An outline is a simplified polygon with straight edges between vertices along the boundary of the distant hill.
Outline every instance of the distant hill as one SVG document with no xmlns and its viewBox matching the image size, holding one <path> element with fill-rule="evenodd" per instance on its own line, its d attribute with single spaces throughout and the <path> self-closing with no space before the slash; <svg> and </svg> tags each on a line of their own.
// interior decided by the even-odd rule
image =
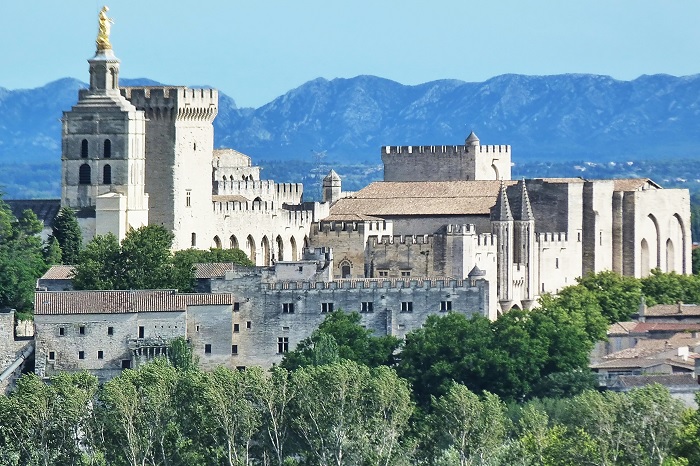
<svg viewBox="0 0 700 466">
<path fill-rule="evenodd" d="M 618 81 L 606 76 L 570 74 L 550 76 L 502 75 L 477 84 L 445 79 L 410 87 L 374 76 L 360 76 L 349 79 L 316 79 L 288 92 L 260 108 L 238 108 L 231 97 L 220 94 L 220 111 L 215 123 L 215 145 L 236 148 L 259 162 L 290 159 L 309 160 L 314 152 L 326 152 L 328 162 L 358 162 L 379 163 L 381 145 L 428 145 L 461 144 L 470 130 L 474 130 L 484 144 L 509 144 L 513 146 L 514 162 L 631 160 L 669 158 L 700 159 L 700 75 L 677 77 L 666 75 L 643 76 L 632 81 Z M 14 90 L 0 89 L 0 163 L 17 162 L 44 163 L 60 159 L 60 117 L 76 102 L 78 89 L 87 85 L 73 79 L 61 79 L 36 89 Z M 123 80 L 121 85 L 156 84 L 148 80 Z"/>
</svg>

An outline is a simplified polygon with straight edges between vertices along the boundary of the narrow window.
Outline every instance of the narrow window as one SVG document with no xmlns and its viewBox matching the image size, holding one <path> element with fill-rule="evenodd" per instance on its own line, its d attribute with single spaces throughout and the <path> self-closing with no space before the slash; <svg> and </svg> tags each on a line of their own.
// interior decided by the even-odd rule
<svg viewBox="0 0 700 466">
<path fill-rule="evenodd" d="M 289 314 L 294 313 L 294 303 L 283 303 L 283 308 L 282 312 L 284 313 L 288 313 Z"/>
<path fill-rule="evenodd" d="M 64 327 L 60 327 L 59 330 L 59 336 L 64 336 L 65 334 L 65 329 Z"/>
<path fill-rule="evenodd" d="M 99 350 L 97 354 L 97 358 L 99 359 L 103 359 L 104 357 L 104 352 L 101 350 Z"/>
<path fill-rule="evenodd" d="M 191 245 L 192 247 L 196 247 L 196 243 L 197 241 L 196 237 L 196 233 L 193 232 L 191 235 Z"/>
<path fill-rule="evenodd" d="M 107 332 L 108 335 L 111 336 L 114 334 L 114 327 L 110 327 L 112 326 L 108 327 Z"/>
<path fill-rule="evenodd" d="M 104 142 L 104 158 L 111 158 L 111 141 L 108 139 L 107 138 Z"/>
<path fill-rule="evenodd" d="M 288 337 L 278 337 L 278 353 L 285 353 L 289 351 L 289 341 Z"/>
<path fill-rule="evenodd" d="M 452 301 L 441 301 L 440 307 L 440 311 L 444 312 L 451 311 L 452 309 Z"/>
<path fill-rule="evenodd" d="M 85 335 L 85 326 L 80 326 L 79 329 L 79 334 L 81 335 Z"/>
<path fill-rule="evenodd" d="M 238 345 L 232 345 L 231 352 L 232 355 L 237 355 L 238 353 Z"/>
<path fill-rule="evenodd" d="M 143 326 L 139 326 L 138 335 L 139 335 L 138 338 L 145 338 L 145 327 Z"/>
<path fill-rule="evenodd" d="M 247 329 L 251 329 L 251 321 L 247 321 L 246 323 L 246 327 Z"/>
<path fill-rule="evenodd" d="M 409 277 L 411 274 L 411 272 L 409 271 L 402 271 L 401 274 L 402 277 Z"/>
<path fill-rule="evenodd" d="M 84 351 L 79 351 L 78 357 L 82 360 L 85 359 L 85 355 Z"/>
<path fill-rule="evenodd" d="M 559 269 L 559 258 L 555 258 L 555 268 L 558 269 Z"/>
<path fill-rule="evenodd" d="M 108 164 L 103 167 L 103 184 L 112 184 L 112 179 L 111 166 Z"/>
<path fill-rule="evenodd" d="M 348 265 L 343 265 L 341 268 L 341 277 L 344 278 L 350 278 L 351 274 L 351 267 Z"/>
<path fill-rule="evenodd" d="M 413 311 L 413 309 L 412 302 L 402 302 L 401 305 L 401 312 L 409 313 Z"/>
<path fill-rule="evenodd" d="M 334 304 L 331 302 L 329 303 L 322 303 L 322 313 L 332 313 L 334 308 Z"/>
<path fill-rule="evenodd" d="M 189 190 L 186 190 L 186 207 L 191 207 L 191 190 L 187 189 Z"/>
<path fill-rule="evenodd" d="M 91 169 L 89 165 L 88 164 L 84 164 L 80 166 L 79 171 L 79 184 L 83 185 L 86 184 L 91 184 Z"/>
<path fill-rule="evenodd" d="M 55 361 L 55 353 L 54 351 L 50 351 L 49 354 L 49 360 L 53 361 L 54 359 Z"/>
<path fill-rule="evenodd" d="M 81 149 L 81 158 L 88 158 L 88 141 L 85 139 L 82 140 Z"/>
<path fill-rule="evenodd" d="M 236 312 L 240 311 L 240 304 L 239 302 L 235 302 L 233 305 L 233 311 Z"/>
<path fill-rule="evenodd" d="M 211 348 L 211 344 L 205 344 L 205 354 L 211 354 L 212 350 Z"/>
<path fill-rule="evenodd" d="M 603 231 L 599 232 L 599 245 L 602 245 L 603 243 L 603 237 L 602 239 L 603 233 L 601 232 Z"/>
<path fill-rule="evenodd" d="M 373 302 L 362 302 L 361 305 L 361 311 L 359 312 L 365 313 L 369 313 L 373 312 Z"/>
<path fill-rule="evenodd" d="M 240 325 L 238 323 L 234 323 L 233 329 L 234 333 L 236 333 L 240 331 Z"/>
<path fill-rule="evenodd" d="M 131 360 L 127 359 L 125 359 L 121 361 L 121 365 L 122 369 L 130 369 L 131 367 Z"/>
<path fill-rule="evenodd" d="M 387 277 L 388 275 L 388 271 L 379 271 L 378 273 L 379 277 Z"/>
<path fill-rule="evenodd" d="M 199 332 L 200 330 L 200 325 L 196 325 L 196 332 Z"/>
</svg>

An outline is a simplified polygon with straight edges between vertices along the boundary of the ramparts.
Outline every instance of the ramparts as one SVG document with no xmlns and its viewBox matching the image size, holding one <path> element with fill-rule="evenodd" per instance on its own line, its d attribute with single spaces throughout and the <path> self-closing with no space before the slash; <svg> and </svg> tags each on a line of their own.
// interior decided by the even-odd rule
<svg viewBox="0 0 700 466">
<path fill-rule="evenodd" d="M 159 86 L 155 87 L 147 86 L 143 87 L 126 87 L 120 89 L 123 96 L 133 104 L 136 108 L 145 112 L 147 119 L 170 119 L 200 121 L 213 121 L 218 112 L 218 91 L 214 89 L 191 89 L 184 87 Z"/>
<path fill-rule="evenodd" d="M 292 281 L 278 282 L 265 284 L 268 290 L 331 290 L 354 289 L 414 289 L 418 288 L 425 289 L 451 289 L 462 288 L 467 289 L 472 287 L 469 280 L 453 279 L 433 279 L 429 278 L 423 279 L 388 279 L 384 278 L 374 279 L 343 279 L 326 282 Z"/>
<path fill-rule="evenodd" d="M 463 156 L 477 153 L 510 154 L 511 149 L 511 145 L 481 145 L 475 146 L 453 145 L 440 145 L 436 146 L 382 146 L 382 155 L 422 156 Z"/>
</svg>

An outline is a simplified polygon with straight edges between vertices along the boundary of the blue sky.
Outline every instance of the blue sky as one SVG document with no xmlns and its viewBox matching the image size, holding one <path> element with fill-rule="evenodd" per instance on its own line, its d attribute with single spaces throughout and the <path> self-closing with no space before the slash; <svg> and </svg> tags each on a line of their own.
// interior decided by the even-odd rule
<svg viewBox="0 0 700 466">
<path fill-rule="evenodd" d="M 586 73 L 604 74 L 628 81 L 642 74 L 664 73 L 679 76 L 700 72 L 700 2 L 696 0 L 500 0 L 437 0 L 425 1 L 403 0 L 196 0 L 113 0 L 109 7 L 113 18 L 112 43 L 116 54 L 122 61 L 122 77 L 146 77 L 174 85 L 213 85 L 235 99 L 239 106 L 259 106 L 313 78 L 348 78 L 364 74 L 380 76 L 408 85 L 446 78 L 478 82 L 503 73 L 535 74 Z M 98 12 L 105 0 L 5 0 L 0 15 L 0 88 L 32 88 L 68 76 L 87 81 L 87 59 L 93 55 Z"/>
</svg>

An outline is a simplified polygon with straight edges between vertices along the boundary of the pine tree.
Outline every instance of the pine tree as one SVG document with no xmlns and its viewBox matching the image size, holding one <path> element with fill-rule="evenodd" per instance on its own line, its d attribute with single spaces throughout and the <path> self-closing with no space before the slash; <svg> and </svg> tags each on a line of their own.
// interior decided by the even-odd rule
<svg viewBox="0 0 700 466">
<path fill-rule="evenodd" d="M 78 256 L 82 246 L 82 234 L 74 211 L 67 207 L 62 207 L 54 220 L 52 228 L 52 235 L 58 242 L 62 252 L 62 259 L 64 264 L 76 264 L 78 260 Z"/>
</svg>

